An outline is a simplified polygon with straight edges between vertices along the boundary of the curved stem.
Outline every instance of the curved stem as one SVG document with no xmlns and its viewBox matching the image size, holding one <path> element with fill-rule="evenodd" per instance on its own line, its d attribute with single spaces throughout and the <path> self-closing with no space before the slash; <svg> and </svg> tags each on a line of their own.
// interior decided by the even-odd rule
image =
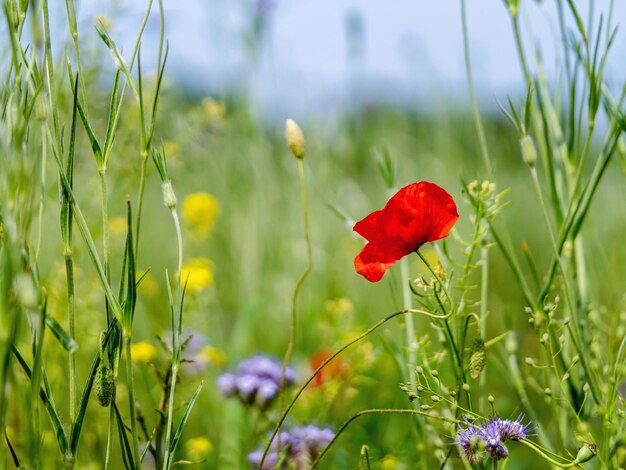
<svg viewBox="0 0 626 470">
<path fill-rule="evenodd" d="M 315 469 L 321 460 L 330 448 L 349 425 L 357 419 L 362 416 L 373 414 L 411 414 L 425 416 L 425 417 L 437 419 L 451 423 L 456 423 L 460 422 L 457 420 L 434 415 L 421 411 L 409 409 L 371 409 L 367 410 L 364 410 L 357 413 L 347 420 L 338 430 L 333 438 L 325 448 L 320 453 L 311 465 L 311 469 Z"/>
<path fill-rule="evenodd" d="M 307 257 L 307 265 L 296 283 L 293 293 L 291 307 L 291 326 L 289 342 L 283 360 L 281 376 L 279 399 L 279 415 L 282 414 L 284 403 L 284 395 L 286 383 L 286 370 L 292 356 L 295 345 L 297 326 L 297 301 L 300 290 L 304 282 L 310 273 L 313 265 L 312 250 L 312 246 L 310 236 L 310 230 L 308 216 L 308 202 L 307 198 L 303 159 L 299 157 L 298 162 L 299 177 L 301 196 L 304 227 L 304 234 L 306 243 Z M 280 437 L 280 425 L 278 431 Z"/>
<path fill-rule="evenodd" d="M 570 461 L 567 463 L 562 463 L 558 462 L 550 457 L 533 442 L 525 439 L 521 439 L 517 441 L 525 445 L 533 450 L 552 465 L 562 468 L 569 468 L 574 467 L 578 465 L 578 463 L 574 461 Z"/>
<path fill-rule="evenodd" d="M 422 310 L 412 309 L 408 310 L 401 310 L 388 315 L 380 321 L 376 323 L 363 333 L 347 343 L 330 356 L 316 369 L 312 373 L 299 389 L 296 392 L 294 396 L 284 411 L 280 416 L 278 421 L 264 449 L 262 457 L 258 467 L 259 470 L 262 469 L 269 450 L 270 446 L 287 416 L 300 396 L 306 388 L 323 368 L 341 353 L 364 338 L 390 320 L 398 316 L 408 313 L 414 313 L 425 314 L 432 317 L 441 318 L 441 317 Z"/>
<path fill-rule="evenodd" d="M 446 319 L 451 315 L 454 310 L 453 305 L 453 301 L 443 281 L 430 265 L 423 255 L 422 255 L 418 248 L 415 252 L 426 266 L 429 271 L 441 286 L 443 291 L 447 298 L 450 303 L 451 307 L 448 313 L 444 315 Z"/>
</svg>

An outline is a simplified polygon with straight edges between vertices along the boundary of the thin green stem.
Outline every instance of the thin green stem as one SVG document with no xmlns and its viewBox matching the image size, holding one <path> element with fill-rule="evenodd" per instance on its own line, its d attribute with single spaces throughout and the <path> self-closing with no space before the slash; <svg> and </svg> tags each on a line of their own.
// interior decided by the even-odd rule
<svg viewBox="0 0 626 470">
<path fill-rule="evenodd" d="M 128 384 L 128 396 L 130 412 L 133 458 L 138 469 L 140 467 L 138 436 L 136 416 L 136 408 L 134 388 L 134 379 L 132 363 L 131 342 L 131 332 L 124 328 L 123 334 L 126 357 L 126 368 Z"/>
<path fill-rule="evenodd" d="M 471 67 L 468 32 L 466 9 L 466 4 L 465 0 L 461 0 L 461 16 L 463 35 L 464 54 L 467 82 L 473 116 L 478 136 L 481 153 L 488 175 L 493 175 L 491 162 L 486 139 L 475 95 Z"/>
<path fill-rule="evenodd" d="M 103 251 L 104 273 L 108 283 L 110 283 L 110 250 L 109 241 L 108 218 L 107 186 L 106 175 L 106 167 L 104 167 L 99 170 L 101 193 L 102 215 Z M 110 323 L 111 319 L 107 300 L 105 299 L 105 303 L 107 322 L 107 327 Z"/>
<path fill-rule="evenodd" d="M 526 61 L 519 25 L 519 18 L 517 14 L 512 16 L 511 20 L 512 22 L 514 32 L 515 44 L 517 49 L 521 67 L 525 80 L 527 87 L 531 82 L 531 77 L 528 66 Z"/>
<path fill-rule="evenodd" d="M 114 295 L 108 282 L 103 268 L 98 256 L 97 250 L 85 219 L 75 197 L 70 183 L 63 170 L 63 166 L 56 152 L 52 152 L 59 169 L 59 178 L 64 189 L 67 193 L 74 217 L 78 224 L 79 229 L 88 249 L 88 253 L 94 264 L 95 269 L 106 296 L 115 313 L 115 317 L 121 320 L 122 316 L 121 306 Z"/>
<path fill-rule="evenodd" d="M 448 317 L 454 310 L 454 303 L 449 293 L 445 284 L 438 274 L 433 269 L 425 258 L 418 249 L 414 251 L 419 257 L 433 276 L 442 289 L 447 298 L 450 303 L 450 307 L 449 312 L 451 313 L 446 314 L 444 310 L 444 317 Z"/>
<path fill-rule="evenodd" d="M 488 299 L 489 266 L 488 257 L 489 253 L 486 245 L 481 248 L 481 257 L 480 261 L 481 271 L 481 285 L 480 308 L 480 333 L 483 340 L 486 338 L 487 313 Z M 485 400 L 488 396 L 485 392 L 486 379 L 487 375 L 486 370 L 483 370 L 479 379 L 479 396 L 481 400 Z M 486 362 L 483 369 L 487 369 L 487 363 Z M 481 405 L 479 409 L 484 409 Z"/>
<path fill-rule="evenodd" d="M 180 361 L 180 339 L 182 332 L 181 320 L 179 314 L 182 310 L 183 282 L 182 276 L 183 254 L 183 243 L 180 222 L 176 208 L 172 208 L 171 211 L 173 221 L 176 229 L 178 250 L 178 278 L 176 308 L 176 314 L 172 315 L 173 344 L 172 345 L 172 373 L 168 401 L 168 410 L 166 426 L 165 451 L 164 458 L 164 468 L 170 468 L 172 455 L 170 454 L 171 442 L 171 435 L 173 424 L 173 419 L 174 401 L 177 378 Z"/>
<path fill-rule="evenodd" d="M 41 188 L 39 204 L 38 220 L 37 235 L 37 239 L 35 253 L 35 259 L 39 259 L 43 228 L 43 217 L 45 196 L 46 180 L 46 171 L 47 149 L 47 133 L 44 123 L 41 130 L 42 148 L 41 173 L 41 178 L 40 182 Z"/>
<path fill-rule="evenodd" d="M 286 381 L 286 371 L 292 356 L 295 345 L 297 329 L 297 301 L 301 288 L 312 269 L 313 265 L 312 248 L 308 212 L 308 203 L 304 170 L 304 158 L 297 158 L 298 167 L 302 209 L 307 258 L 307 265 L 297 281 L 293 292 L 291 306 L 291 322 L 289 342 L 283 359 L 279 397 L 279 415 L 281 414 L 284 406 L 284 400 Z"/>
<path fill-rule="evenodd" d="M 409 372 L 409 383 L 415 383 L 415 368 L 417 364 L 417 355 L 418 343 L 415 334 L 415 328 L 412 315 L 404 316 L 406 330 L 407 364 Z M 410 282 L 408 263 L 408 257 L 404 257 L 400 262 L 403 303 L 403 308 L 407 310 L 411 308 L 411 303 L 410 290 L 407 283 Z"/>
<path fill-rule="evenodd" d="M 69 330 L 69 334 L 72 339 L 75 339 L 76 330 L 75 325 L 75 299 L 74 276 L 74 269 L 71 245 L 68 243 L 65 248 L 65 263 L 66 273 L 67 295 L 67 311 Z M 74 423 L 76 418 L 76 398 L 77 394 L 76 381 L 76 356 L 75 351 L 68 352 L 69 368 L 69 395 L 70 417 L 71 427 Z"/>
<path fill-rule="evenodd" d="M 525 439 L 521 439 L 517 441 L 525 445 L 534 451 L 551 464 L 560 468 L 569 468 L 577 466 L 577 462 L 573 461 L 568 461 L 568 463 L 564 463 L 556 461 L 552 458 L 546 453 L 536 444 L 531 441 Z"/>
<path fill-rule="evenodd" d="M 143 204 L 145 185 L 148 154 L 148 150 L 143 150 L 141 154 L 140 179 L 139 184 L 138 196 L 137 213 L 137 218 L 135 234 L 135 245 L 134 249 L 136 264 L 138 265 L 139 246 L 140 232 L 140 227 Z"/>
<path fill-rule="evenodd" d="M 316 369 L 312 373 L 296 392 L 284 411 L 280 414 L 276 425 L 264 449 L 262 457 L 258 467 L 259 469 L 263 468 L 263 464 L 267 456 L 270 446 L 287 416 L 300 396 L 306 388 L 314 379 L 321 370 L 328 364 L 344 351 L 350 347 L 363 339 L 387 322 L 395 317 L 409 313 L 417 313 L 437 318 L 444 318 L 422 310 L 414 309 L 408 310 L 401 310 L 388 315 L 384 318 L 376 323 L 360 335 L 345 344 L 331 355 Z"/>
<path fill-rule="evenodd" d="M 349 425 L 360 417 L 375 414 L 409 414 L 422 416 L 450 423 L 458 423 L 458 420 L 444 417 L 439 415 L 435 415 L 422 411 L 407 409 L 370 409 L 368 410 L 364 410 L 357 413 L 350 418 L 338 429 L 333 438 L 325 448 L 320 453 L 311 465 L 311 469 L 316 468 L 320 461 Z"/>
</svg>

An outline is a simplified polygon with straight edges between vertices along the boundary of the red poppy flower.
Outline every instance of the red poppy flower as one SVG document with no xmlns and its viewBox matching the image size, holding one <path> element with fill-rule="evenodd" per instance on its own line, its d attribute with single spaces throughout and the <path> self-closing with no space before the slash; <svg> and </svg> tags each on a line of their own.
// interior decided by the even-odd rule
<svg viewBox="0 0 626 470">
<path fill-rule="evenodd" d="M 374 212 L 355 224 L 353 230 L 363 236 L 368 242 L 354 261 L 356 271 L 371 282 L 378 282 L 387 270 L 399 259 L 415 251 L 425 243 L 446 237 L 459 217 L 453 198 L 443 189 L 435 184 L 423 181 L 411 184 L 399 190 L 387 203 L 383 209 Z"/>
</svg>

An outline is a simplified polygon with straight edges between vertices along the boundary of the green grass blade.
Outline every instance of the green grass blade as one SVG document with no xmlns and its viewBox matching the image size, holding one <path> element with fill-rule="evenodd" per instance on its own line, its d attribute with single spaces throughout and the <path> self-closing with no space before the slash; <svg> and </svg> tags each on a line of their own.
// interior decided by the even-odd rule
<svg viewBox="0 0 626 470">
<path fill-rule="evenodd" d="M 70 352 L 74 352 L 78 349 L 78 345 L 74 339 L 70 337 L 61 325 L 52 317 L 47 315 L 45 319 L 46 324 L 56 338 L 66 351 Z"/>
<path fill-rule="evenodd" d="M 63 424 L 53 402 L 44 388 L 40 387 L 40 397 L 48 414 L 56 436 L 59 448 L 64 455 L 68 448 L 66 435 Z M 26 361 L 13 344 L 11 348 L 14 355 L 29 379 L 31 380 L 32 372 Z"/>
<path fill-rule="evenodd" d="M 118 426 L 118 430 L 120 438 L 120 442 L 123 444 L 121 448 L 122 452 L 122 455 L 125 467 L 129 469 L 133 469 L 137 468 L 134 462 L 132 449 L 131 448 L 126 431 L 126 427 L 123 421 L 120 412 L 114 400 L 112 405 L 115 412 L 116 420 Z"/>
<path fill-rule="evenodd" d="M 190 415 L 190 413 L 196 401 L 203 386 L 204 382 L 201 382 L 188 404 L 186 408 L 182 418 L 174 435 L 171 442 L 170 446 L 169 457 L 169 461 L 165 463 L 165 467 L 169 469 L 171 466 L 171 460 L 175 453 L 178 444 L 182 435 L 183 430 L 185 426 Z"/>
<path fill-rule="evenodd" d="M 91 392 L 100 360 L 99 351 L 95 356 L 88 375 L 79 404 L 78 410 L 70 441 L 70 447 L 73 454 L 75 454 L 77 449 L 80 436 L 85 415 Z M 118 328 L 117 320 L 113 319 L 105 335 L 102 347 L 105 348 L 114 330 Z"/>
</svg>

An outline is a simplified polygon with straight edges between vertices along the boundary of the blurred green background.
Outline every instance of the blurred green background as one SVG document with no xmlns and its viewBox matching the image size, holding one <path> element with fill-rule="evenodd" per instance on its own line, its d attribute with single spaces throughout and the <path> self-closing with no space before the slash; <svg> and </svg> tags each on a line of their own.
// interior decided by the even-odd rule
<svg viewBox="0 0 626 470">
<path fill-rule="evenodd" d="M 202 379 L 206 383 L 186 428 L 180 459 L 203 460 L 205 468 L 246 468 L 246 455 L 263 443 L 277 407 L 265 415 L 221 396 L 215 382 L 220 373 L 233 370 L 239 361 L 258 353 L 282 357 L 287 346 L 292 293 L 306 260 L 297 163 L 283 141 L 283 116 L 265 115 L 252 89 L 192 91 L 166 79 L 157 118 L 158 146 L 164 150 L 183 218 L 186 263 L 191 274 L 184 319 L 186 335 L 193 335 L 176 397 L 187 400 Z M 316 354 L 331 351 L 402 305 L 400 269 L 394 267 L 379 284 L 370 284 L 354 272 L 353 260 L 363 244 L 336 209 L 355 221 L 383 206 L 391 193 L 378 169 L 385 155 L 394 163 L 396 188 L 416 181 L 429 180 L 445 188 L 455 199 L 461 217 L 446 245 L 452 257 L 462 261 L 464 247 L 458 239 L 469 240 L 474 232 L 463 190 L 467 181 L 487 179 L 472 118 L 467 107 L 450 98 L 425 109 L 372 99 L 342 108 L 330 118 L 314 113 L 301 113 L 298 121 L 306 136 L 305 169 L 314 264 L 300 295 L 298 333 L 293 362 L 300 382 L 310 374 Z M 175 276 L 177 250 L 174 227 L 162 200 L 159 176 L 150 164 L 144 203 L 137 272 L 149 272 L 141 285 L 134 328 L 137 398 L 149 429 L 153 425 L 161 391 L 154 371 L 165 364 L 167 352 L 159 340 L 168 336 L 169 318 L 165 271 Z M 405 347 L 401 322 L 391 322 L 341 358 L 341 371 L 306 391 L 287 422 L 336 427 L 355 413 L 366 408 L 407 408 L 407 395 L 398 387 L 403 377 L 394 358 Z M 625 305 L 626 159 L 621 145 L 594 200 L 582 233 L 588 257 L 588 278 L 591 302 L 606 330 L 616 325 Z M 509 231 L 512 245 L 522 259 L 522 243 L 527 244 L 541 276 L 547 270 L 552 252 L 527 167 L 521 159 L 518 134 L 500 112 L 487 105 L 482 113 L 498 191 L 511 189 L 505 199 L 510 202 L 496 223 Z M 323 468 L 355 468 L 361 446 L 367 443 L 374 468 L 395 469 L 412 468 L 416 455 L 450 450 L 453 429 L 436 426 L 437 442 L 418 439 L 410 417 L 365 417 L 348 430 L 326 458 Z M 136 203 L 140 164 L 137 104 L 127 95 L 109 168 L 109 207 L 114 286 L 119 277 L 124 246 L 126 200 Z M 499 250 L 492 249 L 489 265 L 487 339 L 511 329 L 518 337 L 520 362 L 537 355 L 536 337 L 525 312 L 522 294 Z M 76 241 L 79 384 L 84 381 L 104 323 L 103 295 L 81 240 Z M 49 163 L 44 201 L 44 235 L 39 259 L 41 275 L 50 297 L 50 315 L 65 323 L 63 247 L 58 226 L 58 192 L 55 169 Z M 96 168 L 84 133 L 80 131 L 75 176 L 77 198 L 100 248 L 102 227 Z M 516 416 L 522 408 L 509 381 L 504 354 L 499 350 L 488 357 L 486 388 L 495 398 L 495 411 L 505 417 Z M 107 409 L 89 407 L 78 468 L 99 468 L 106 443 Z M 93 67 L 86 64 L 89 111 L 100 136 L 107 127 L 109 64 L 96 61 Z M 47 338 L 46 365 L 56 397 L 64 397 L 66 357 L 61 348 Z M 431 358 L 444 348 L 429 320 L 417 318 L 417 334 Z M 538 468 L 530 451 L 511 443 L 511 469 Z M 543 390 L 535 383 L 528 385 L 537 409 L 545 411 Z M 416 257 L 410 257 L 411 277 L 424 272 Z M 49 430 L 44 442 L 54 456 L 55 438 Z M 67 121 L 72 98 L 68 86 L 64 112 Z M 450 464 L 463 467 L 455 449 Z M 118 385 L 118 400 L 125 400 L 124 384 Z M 17 414 L 9 425 L 20 429 Z M 477 410 L 489 416 L 491 408 Z M 594 156 L 600 141 L 593 141 Z"/>
</svg>

